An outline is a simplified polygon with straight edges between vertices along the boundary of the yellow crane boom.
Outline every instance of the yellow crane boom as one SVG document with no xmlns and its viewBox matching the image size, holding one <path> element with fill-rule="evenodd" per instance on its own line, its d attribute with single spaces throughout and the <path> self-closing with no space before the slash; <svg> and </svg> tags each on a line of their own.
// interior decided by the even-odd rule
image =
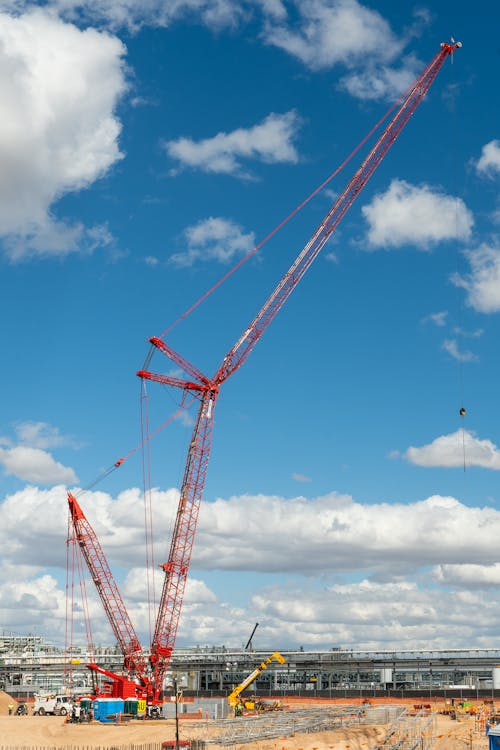
<svg viewBox="0 0 500 750">
<path fill-rule="evenodd" d="M 234 709 L 240 701 L 240 695 L 263 671 L 267 669 L 268 665 L 274 660 L 282 664 L 286 663 L 285 659 L 279 652 L 275 652 L 262 662 L 238 685 L 234 689 L 228 696 L 227 700 L 231 707 Z"/>
</svg>

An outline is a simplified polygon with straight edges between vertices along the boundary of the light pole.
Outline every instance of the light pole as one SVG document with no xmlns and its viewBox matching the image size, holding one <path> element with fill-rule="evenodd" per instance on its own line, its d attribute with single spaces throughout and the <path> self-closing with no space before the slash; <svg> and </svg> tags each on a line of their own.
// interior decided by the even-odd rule
<svg viewBox="0 0 500 750">
<path fill-rule="evenodd" d="M 174 677 L 173 683 L 175 699 L 175 750 L 179 750 L 179 730 L 178 707 L 178 694 L 177 679 L 178 678 Z"/>
</svg>

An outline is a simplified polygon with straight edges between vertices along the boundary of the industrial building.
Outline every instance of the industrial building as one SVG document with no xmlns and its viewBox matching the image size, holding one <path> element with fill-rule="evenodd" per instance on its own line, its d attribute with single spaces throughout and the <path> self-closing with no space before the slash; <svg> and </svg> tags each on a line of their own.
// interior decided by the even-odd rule
<svg viewBox="0 0 500 750">
<path fill-rule="evenodd" d="M 332 648 L 324 651 L 314 650 L 281 651 L 287 663 L 273 665 L 261 674 L 253 687 L 258 694 L 301 695 L 308 694 L 345 697 L 417 692 L 422 695 L 447 693 L 466 696 L 500 695 L 500 649 L 449 650 L 361 651 Z M 92 675 L 85 666 L 92 659 L 83 647 L 67 653 L 36 635 L 21 636 L 3 633 L 0 637 L 0 688 L 15 696 L 28 696 L 43 690 L 58 691 L 70 684 L 75 692 L 86 692 L 92 687 Z M 260 662 L 267 657 L 272 649 L 264 651 L 247 651 L 220 647 L 176 648 L 165 682 L 167 690 L 175 674 L 178 685 L 187 691 L 202 695 L 219 695 L 228 693 Z M 106 670 L 121 671 L 124 657 L 117 647 L 95 647 L 93 655 Z"/>
</svg>

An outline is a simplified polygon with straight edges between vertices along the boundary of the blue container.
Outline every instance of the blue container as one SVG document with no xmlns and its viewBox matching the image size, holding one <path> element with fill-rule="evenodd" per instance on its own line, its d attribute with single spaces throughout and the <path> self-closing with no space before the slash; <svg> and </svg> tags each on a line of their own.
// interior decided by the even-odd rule
<svg viewBox="0 0 500 750">
<path fill-rule="evenodd" d="M 124 700 L 116 698 L 99 698 L 93 701 L 92 707 L 94 714 L 94 719 L 104 723 L 114 723 L 120 715 L 123 715 L 124 711 Z"/>
<path fill-rule="evenodd" d="M 489 750 L 500 750 L 500 726 L 491 726 L 488 733 L 489 745 Z"/>
</svg>

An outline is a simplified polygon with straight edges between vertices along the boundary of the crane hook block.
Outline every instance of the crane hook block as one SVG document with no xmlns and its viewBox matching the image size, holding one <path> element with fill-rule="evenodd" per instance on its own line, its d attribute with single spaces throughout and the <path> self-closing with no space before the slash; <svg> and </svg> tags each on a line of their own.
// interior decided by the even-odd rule
<svg viewBox="0 0 500 750">
<path fill-rule="evenodd" d="M 121 458 L 115 462 L 114 467 L 118 468 L 119 467 L 122 465 L 125 460 L 125 458 Z"/>
<path fill-rule="evenodd" d="M 459 411 L 459 413 L 461 417 L 464 417 L 466 413 L 466 409 L 463 407 L 461 407 Z"/>
</svg>

